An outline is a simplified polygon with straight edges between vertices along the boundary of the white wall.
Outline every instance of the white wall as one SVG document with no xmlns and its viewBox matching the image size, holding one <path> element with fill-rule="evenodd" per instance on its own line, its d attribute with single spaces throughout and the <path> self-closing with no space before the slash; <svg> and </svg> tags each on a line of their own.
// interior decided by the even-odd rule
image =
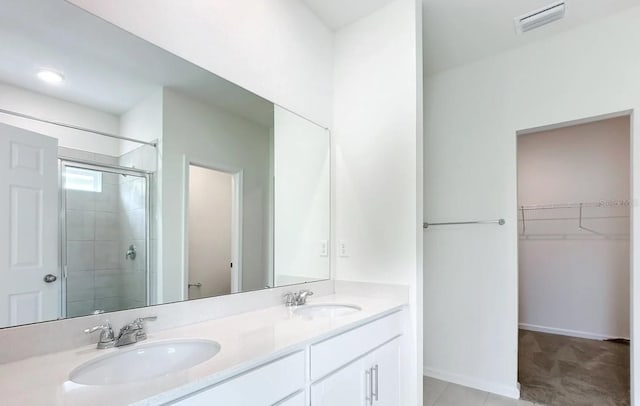
<svg viewBox="0 0 640 406">
<path fill-rule="evenodd" d="M 524 229 L 520 226 L 519 257 L 519 323 L 522 328 L 589 338 L 629 338 L 629 292 L 630 258 L 628 233 L 630 229 L 629 207 L 583 208 L 583 226 L 592 231 L 579 230 L 579 208 L 526 211 Z M 629 116 L 518 136 L 518 206 L 626 200 L 630 197 L 630 128 Z"/>
<path fill-rule="evenodd" d="M 274 120 L 274 208 L 274 235 L 275 281 L 277 286 L 314 280 L 330 278 L 329 244 L 330 236 L 330 139 L 329 131 L 275 105 Z M 321 253 L 322 241 L 326 247 L 326 254 Z"/>
<path fill-rule="evenodd" d="M 117 0 L 106 2 L 99 0 L 70 0 L 75 4 L 151 42 L 263 97 L 327 126 L 331 123 L 332 34 L 300 0 L 247 0 L 225 1 L 221 0 L 184 2 L 171 0 L 150 1 L 146 0 Z"/>
<path fill-rule="evenodd" d="M 163 92 L 162 88 L 158 88 L 157 90 L 146 97 L 121 116 L 120 121 L 120 135 L 127 138 L 150 142 L 158 140 L 162 137 L 162 104 Z M 121 141 L 119 156 L 140 147 L 140 144 L 126 141 Z M 151 170 L 156 168 L 147 168 Z"/>
<path fill-rule="evenodd" d="M 162 166 L 162 265 L 165 302 L 180 300 L 183 295 L 182 271 L 184 263 L 185 183 L 185 158 L 198 165 L 231 172 L 242 171 L 243 195 L 242 258 L 243 290 L 262 289 L 267 283 L 266 266 L 267 254 L 267 233 L 265 227 L 268 214 L 269 178 L 269 130 L 246 120 L 188 98 L 174 91 L 164 89 L 163 111 Z"/>
<path fill-rule="evenodd" d="M 421 244 L 421 150 L 420 146 L 422 113 L 416 109 L 421 103 L 420 79 L 421 75 L 421 2 L 410 0 L 398 0 L 337 31 L 335 40 L 334 101 L 335 176 L 336 184 L 336 240 L 346 243 L 348 257 L 337 257 L 334 277 L 339 280 L 361 281 L 407 285 L 411 287 L 411 304 L 412 318 L 418 314 L 419 296 L 418 291 Z M 422 404 L 415 396 L 421 396 L 422 391 L 415 390 L 422 384 L 415 358 L 420 350 L 415 342 L 409 342 L 410 352 L 406 367 L 415 372 L 415 380 L 407 379 L 410 388 L 402 391 L 407 395 L 402 404 Z M 420 325 L 410 321 L 409 337 L 421 337 Z"/>
<path fill-rule="evenodd" d="M 190 299 L 215 296 L 231 293 L 231 274 L 230 263 L 232 259 L 231 249 L 232 217 L 232 175 L 226 173 L 191 165 L 189 176 L 189 206 L 188 219 L 189 223 L 188 246 L 188 268 L 189 284 L 202 283 L 202 286 L 189 288 L 188 293 Z"/>
<path fill-rule="evenodd" d="M 434 228 L 425 232 L 424 295 L 424 359 L 425 373 L 503 394 L 517 396 L 518 260 L 517 248 L 516 131 L 640 107 L 640 54 L 633 52 L 640 40 L 640 7 L 621 14 L 479 62 L 440 73 L 425 80 L 425 190 L 424 194 L 425 218 L 431 221 L 506 218 L 506 226 L 491 225 Z M 640 186 L 640 177 L 633 177 L 635 199 Z M 633 155 L 639 157 L 640 143 L 633 142 Z M 635 121 L 631 129 L 638 135 L 638 125 Z M 633 289 L 637 291 L 637 278 L 633 278 Z M 640 323 L 635 323 L 633 329 L 636 333 Z M 638 296 L 632 305 L 637 309 Z"/>
<path fill-rule="evenodd" d="M 119 130 L 119 117 L 90 108 L 47 96 L 21 88 L 2 83 L 0 83 L 0 108 L 49 120 L 105 132 L 118 135 Z M 112 156 L 119 156 L 119 149 L 120 141 L 102 136 L 39 122 L 6 114 L 0 114 L 0 122 L 56 138 L 59 142 L 59 146 Z"/>
</svg>

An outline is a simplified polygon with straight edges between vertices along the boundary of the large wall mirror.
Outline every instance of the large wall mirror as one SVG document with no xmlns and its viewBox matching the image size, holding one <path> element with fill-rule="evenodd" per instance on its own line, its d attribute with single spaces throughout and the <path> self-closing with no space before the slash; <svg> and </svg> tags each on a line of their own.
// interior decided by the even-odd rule
<svg viewBox="0 0 640 406">
<path fill-rule="evenodd" d="M 0 327 L 59 319 L 326 279 L 330 278 L 330 135 L 328 130 L 142 40 L 61 0 L 25 0 L 6 3 L 0 16 L 0 290 Z"/>
</svg>

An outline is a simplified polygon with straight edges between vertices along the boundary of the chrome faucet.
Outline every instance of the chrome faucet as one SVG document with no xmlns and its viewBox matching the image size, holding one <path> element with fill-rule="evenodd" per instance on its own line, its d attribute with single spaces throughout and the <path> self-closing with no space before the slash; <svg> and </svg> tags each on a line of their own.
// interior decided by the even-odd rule
<svg viewBox="0 0 640 406">
<path fill-rule="evenodd" d="M 302 290 L 297 293 L 290 292 L 284 295 L 285 303 L 286 306 L 289 307 L 301 305 L 305 305 L 308 297 L 309 296 L 313 295 L 313 292 L 309 290 Z"/>
<path fill-rule="evenodd" d="M 157 316 L 151 316 L 149 317 L 137 318 L 132 322 L 122 327 L 117 338 L 116 337 L 114 346 L 117 347 L 133 344 L 139 341 L 145 340 L 147 336 L 144 323 L 146 321 L 153 321 L 157 320 Z"/>
<path fill-rule="evenodd" d="M 157 319 L 157 316 L 148 317 L 138 318 L 126 325 L 121 329 L 117 338 L 115 336 L 111 325 L 109 321 L 107 321 L 102 325 L 100 325 L 84 330 L 84 333 L 91 334 L 97 331 L 101 332 L 99 340 L 97 344 L 97 349 L 104 349 L 132 344 L 146 339 L 147 337 L 144 327 L 144 321 L 153 321 Z"/>
<path fill-rule="evenodd" d="M 106 321 L 105 324 L 92 327 L 93 328 L 85 329 L 84 332 L 86 334 L 91 334 L 97 331 L 101 332 L 99 340 L 97 344 L 97 349 L 102 349 L 111 348 L 115 346 L 115 342 L 114 334 L 113 330 L 109 321 Z"/>
</svg>

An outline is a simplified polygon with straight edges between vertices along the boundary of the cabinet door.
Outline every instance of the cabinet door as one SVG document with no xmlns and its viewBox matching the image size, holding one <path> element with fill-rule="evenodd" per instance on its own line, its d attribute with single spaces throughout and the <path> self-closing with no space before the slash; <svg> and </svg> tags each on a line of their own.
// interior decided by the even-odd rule
<svg viewBox="0 0 640 406">
<path fill-rule="evenodd" d="M 372 392 L 375 406 L 396 406 L 400 404 L 400 338 L 397 338 L 392 341 L 375 350 L 371 356 L 372 361 L 373 381 Z"/>
<path fill-rule="evenodd" d="M 368 392 L 368 381 L 369 363 L 367 362 L 367 358 L 358 360 L 344 367 L 320 381 L 313 384 L 311 388 L 311 406 L 363 406 L 367 404 L 366 399 Z"/>
</svg>

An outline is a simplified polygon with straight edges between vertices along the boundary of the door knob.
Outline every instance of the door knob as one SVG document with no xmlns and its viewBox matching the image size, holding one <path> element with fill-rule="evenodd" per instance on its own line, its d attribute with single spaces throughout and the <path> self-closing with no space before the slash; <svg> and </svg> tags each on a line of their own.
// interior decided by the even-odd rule
<svg viewBox="0 0 640 406">
<path fill-rule="evenodd" d="M 52 274 L 48 274 L 44 276 L 43 280 L 47 283 L 52 283 L 56 281 L 58 277 Z"/>
</svg>

